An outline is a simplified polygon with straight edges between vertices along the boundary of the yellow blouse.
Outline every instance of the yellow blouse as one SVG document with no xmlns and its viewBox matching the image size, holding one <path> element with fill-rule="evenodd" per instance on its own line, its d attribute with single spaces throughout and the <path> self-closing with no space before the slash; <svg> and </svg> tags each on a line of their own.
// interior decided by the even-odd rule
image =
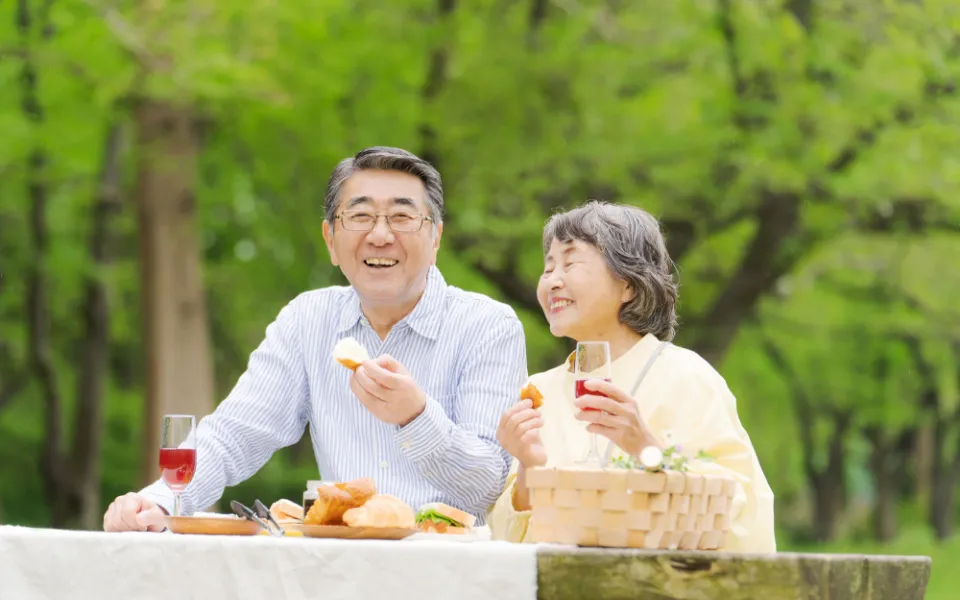
<svg viewBox="0 0 960 600">
<path fill-rule="evenodd" d="M 735 478 L 740 484 L 732 505 L 731 532 L 722 550 L 744 552 L 775 552 L 773 493 L 764 475 L 748 435 L 737 416 L 735 398 L 722 377 L 712 366 L 695 352 L 672 345 L 664 347 L 634 395 L 641 415 L 656 436 L 667 445 L 678 445 L 691 460 L 701 449 L 714 457 L 713 461 L 690 460 L 690 472 L 723 474 Z M 547 467 L 570 465 L 586 457 L 590 441 L 583 422 L 575 420 L 574 376 L 566 363 L 551 370 L 531 376 L 531 380 L 543 394 L 541 438 L 548 457 Z M 515 459 L 506 489 L 492 509 L 488 519 L 493 539 L 528 543 L 529 511 L 515 511 L 512 500 L 518 463 Z M 661 341 L 649 334 L 612 364 L 612 383 L 629 393 L 641 371 Z M 598 445 L 601 456 L 606 452 L 609 442 L 600 435 Z M 624 454 L 618 447 L 613 446 L 613 458 Z"/>
</svg>

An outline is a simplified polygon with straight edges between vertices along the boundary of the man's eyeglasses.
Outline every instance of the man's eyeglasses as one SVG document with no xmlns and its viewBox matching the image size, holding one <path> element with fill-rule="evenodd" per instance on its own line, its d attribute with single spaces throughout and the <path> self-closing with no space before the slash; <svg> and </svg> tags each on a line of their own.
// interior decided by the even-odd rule
<svg viewBox="0 0 960 600">
<path fill-rule="evenodd" d="M 343 229 L 353 231 L 370 231 L 374 229 L 381 216 L 385 218 L 390 229 L 395 232 L 402 233 L 411 233 L 420 231 L 424 221 L 432 221 L 431 217 L 422 215 L 418 213 L 400 211 L 391 213 L 376 213 L 364 211 L 345 211 L 335 218 L 341 221 Z"/>
</svg>

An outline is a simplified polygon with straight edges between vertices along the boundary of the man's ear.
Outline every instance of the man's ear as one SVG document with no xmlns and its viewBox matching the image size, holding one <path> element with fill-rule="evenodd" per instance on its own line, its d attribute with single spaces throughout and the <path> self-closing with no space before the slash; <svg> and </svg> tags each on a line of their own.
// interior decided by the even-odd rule
<svg viewBox="0 0 960 600">
<path fill-rule="evenodd" d="M 325 219 L 322 224 L 322 235 L 329 253 L 332 265 L 339 266 L 339 264 L 334 247 L 333 240 L 334 232 L 329 222 Z"/>
<path fill-rule="evenodd" d="M 432 258 L 431 265 L 436 265 L 438 253 L 439 248 L 443 230 L 443 223 L 439 223 L 434 226 L 434 230 L 432 234 L 433 238 L 432 251 Z"/>
</svg>

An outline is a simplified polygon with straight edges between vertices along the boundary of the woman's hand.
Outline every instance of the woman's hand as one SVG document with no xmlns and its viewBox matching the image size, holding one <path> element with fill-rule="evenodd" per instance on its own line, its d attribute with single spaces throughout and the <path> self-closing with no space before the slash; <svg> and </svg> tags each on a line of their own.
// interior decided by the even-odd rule
<svg viewBox="0 0 960 600">
<path fill-rule="evenodd" d="M 521 467 L 527 468 L 545 465 L 547 460 L 546 452 L 540 438 L 539 431 L 543 424 L 542 418 L 539 411 L 533 409 L 531 400 L 523 400 L 503 413 L 497 431 L 497 438 L 503 448 L 518 460 Z"/>
<path fill-rule="evenodd" d="M 587 389 L 604 395 L 587 394 L 575 399 L 575 405 L 582 410 L 574 418 L 588 423 L 586 431 L 606 437 L 628 454 L 636 456 L 647 446 L 661 446 L 660 442 L 653 435 L 640 415 L 635 400 L 619 388 L 602 380 L 590 380 L 585 384 Z"/>
</svg>

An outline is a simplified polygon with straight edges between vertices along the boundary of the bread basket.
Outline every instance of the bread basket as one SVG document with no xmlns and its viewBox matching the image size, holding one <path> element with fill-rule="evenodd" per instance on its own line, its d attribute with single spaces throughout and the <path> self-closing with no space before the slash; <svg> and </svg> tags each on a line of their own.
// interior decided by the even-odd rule
<svg viewBox="0 0 960 600">
<path fill-rule="evenodd" d="M 654 472 L 623 468 L 597 469 L 566 468 L 534 468 L 527 472 L 527 485 L 530 490 L 532 511 L 530 526 L 532 539 L 537 542 L 599 547 L 701 550 L 716 550 L 723 545 L 730 528 L 729 513 L 737 484 L 732 478 L 675 471 Z"/>
</svg>

